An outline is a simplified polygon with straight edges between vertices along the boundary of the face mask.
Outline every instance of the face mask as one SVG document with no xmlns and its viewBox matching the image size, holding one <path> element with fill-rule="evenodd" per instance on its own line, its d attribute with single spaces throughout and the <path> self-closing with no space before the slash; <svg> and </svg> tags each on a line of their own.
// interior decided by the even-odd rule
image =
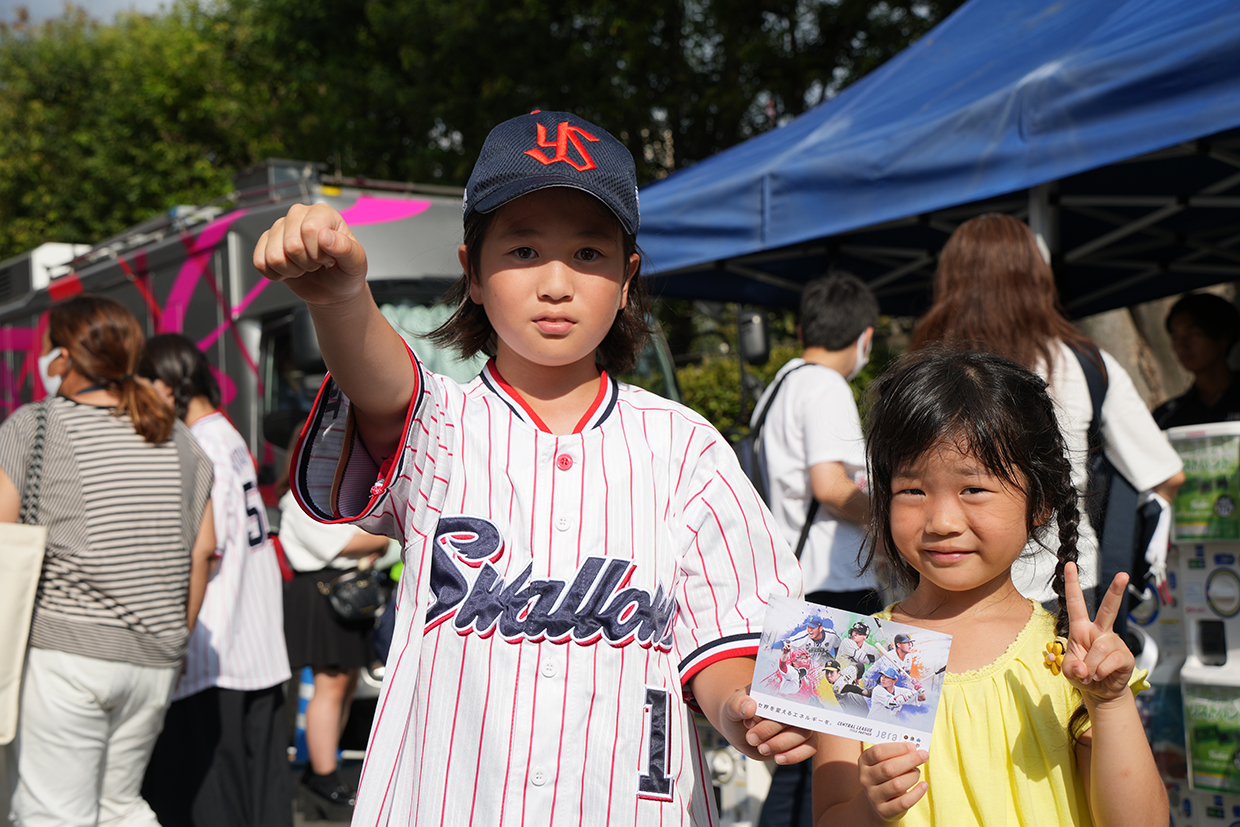
<svg viewBox="0 0 1240 827">
<path fill-rule="evenodd" d="M 854 367 L 846 378 L 850 381 L 857 376 L 868 363 L 871 350 L 872 341 L 872 337 L 867 341 L 865 331 L 856 340 L 856 362 Z"/>
<path fill-rule="evenodd" d="M 49 376 L 48 369 L 51 363 L 60 356 L 62 352 L 58 346 L 50 350 L 47 354 L 38 358 L 38 364 L 39 374 L 44 388 L 49 396 L 56 396 L 62 380 L 62 376 Z"/>
</svg>

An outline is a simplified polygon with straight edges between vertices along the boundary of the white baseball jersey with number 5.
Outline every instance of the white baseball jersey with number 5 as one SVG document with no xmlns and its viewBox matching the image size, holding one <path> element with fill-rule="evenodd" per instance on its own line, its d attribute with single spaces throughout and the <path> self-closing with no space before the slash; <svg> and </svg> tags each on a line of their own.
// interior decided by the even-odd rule
<svg viewBox="0 0 1240 827">
<path fill-rule="evenodd" d="M 553 435 L 490 364 L 467 386 L 426 372 L 413 360 L 420 380 L 407 419 L 404 448 L 378 469 L 352 431 L 348 400 L 328 378 L 315 405 L 294 461 L 294 490 L 308 512 L 324 521 L 351 521 L 404 542 L 405 565 L 395 630 L 353 825 L 476 824 L 499 825 L 704 825 L 716 823 L 708 769 L 699 748 L 683 685 L 702 668 L 718 660 L 756 653 L 767 598 L 802 592 L 795 560 L 720 434 L 700 416 L 672 402 L 602 375 L 594 403 L 571 435 Z"/>
</svg>

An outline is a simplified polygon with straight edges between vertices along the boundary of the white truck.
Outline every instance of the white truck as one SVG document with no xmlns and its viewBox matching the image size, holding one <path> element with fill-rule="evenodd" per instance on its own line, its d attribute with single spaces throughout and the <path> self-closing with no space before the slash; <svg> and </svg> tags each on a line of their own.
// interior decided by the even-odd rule
<svg viewBox="0 0 1240 827">
<path fill-rule="evenodd" d="M 237 175 L 235 192 L 223 206 L 180 207 L 94 245 L 50 244 L 0 263 L 0 421 L 19 405 L 43 396 L 36 367 L 48 307 L 55 300 L 83 290 L 113 296 L 131 309 L 149 334 L 180 331 L 198 343 L 217 371 L 227 414 L 245 438 L 259 465 L 266 500 L 272 506 L 270 485 L 279 474 L 293 427 L 308 411 L 325 371 L 305 306 L 284 285 L 262 279 L 250 262 L 257 238 L 294 203 L 326 202 L 341 212 L 367 251 L 371 289 L 384 314 L 413 345 L 429 369 L 465 381 L 477 374 L 481 359 L 466 364 L 417 337 L 439 325 L 451 311 L 437 300 L 460 273 L 457 250 L 461 240 L 462 191 L 458 188 L 323 177 L 315 164 L 273 159 Z M 679 399 L 670 355 L 663 337 L 654 337 L 635 374 L 624 378 L 672 399 Z"/>
</svg>

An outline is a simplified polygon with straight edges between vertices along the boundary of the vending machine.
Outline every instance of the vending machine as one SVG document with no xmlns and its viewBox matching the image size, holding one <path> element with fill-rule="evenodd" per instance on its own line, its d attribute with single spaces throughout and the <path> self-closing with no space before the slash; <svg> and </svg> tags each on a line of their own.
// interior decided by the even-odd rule
<svg viewBox="0 0 1240 827">
<path fill-rule="evenodd" d="M 1178 552 L 1185 648 L 1180 674 L 1189 799 L 1196 801 L 1193 815 L 1198 825 L 1240 825 L 1240 517 L 1236 508 L 1240 495 L 1240 421 L 1170 429 L 1168 436 L 1183 460 L 1186 480 L 1174 502 L 1172 538 Z"/>
<path fill-rule="evenodd" d="M 1178 545 L 1172 544 L 1168 553 L 1166 582 L 1160 585 L 1152 582 L 1146 584 L 1144 599 L 1134 602 L 1129 615 L 1129 631 L 1139 630 L 1143 652 L 1139 662 L 1155 661 L 1148 678 L 1152 688 L 1137 695 L 1138 709 L 1161 776 L 1166 786 L 1172 818 L 1172 827 L 1196 827 L 1198 807 L 1189 789 L 1181 683 L 1181 671 L 1185 663 L 1185 644 L 1183 582 Z"/>
</svg>

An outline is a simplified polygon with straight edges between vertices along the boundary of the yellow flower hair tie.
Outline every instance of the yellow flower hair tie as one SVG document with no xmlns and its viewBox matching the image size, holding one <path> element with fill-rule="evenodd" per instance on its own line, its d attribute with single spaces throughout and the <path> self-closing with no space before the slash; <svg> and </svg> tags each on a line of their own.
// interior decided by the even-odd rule
<svg viewBox="0 0 1240 827">
<path fill-rule="evenodd" d="M 1067 646 L 1067 640 L 1062 637 L 1058 637 L 1053 641 L 1046 644 L 1046 665 L 1051 671 L 1053 675 L 1058 676 L 1062 673 L 1062 667 Z"/>
</svg>

